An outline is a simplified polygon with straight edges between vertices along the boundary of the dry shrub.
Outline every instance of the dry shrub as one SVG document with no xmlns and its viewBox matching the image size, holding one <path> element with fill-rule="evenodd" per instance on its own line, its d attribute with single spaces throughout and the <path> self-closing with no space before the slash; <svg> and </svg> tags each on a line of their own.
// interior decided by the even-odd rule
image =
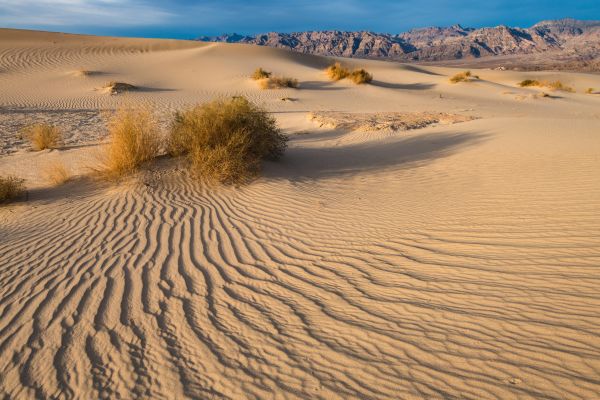
<svg viewBox="0 0 600 400">
<path fill-rule="evenodd" d="M 463 71 L 465 72 L 458 73 L 451 77 L 450 80 L 451 83 L 468 82 L 472 81 L 474 79 L 479 79 L 479 76 L 473 75 L 472 75 L 471 71 Z"/>
<path fill-rule="evenodd" d="M 350 75 L 350 79 L 356 84 L 363 84 L 372 82 L 373 76 L 364 69 L 360 69 L 358 70 L 354 70 Z"/>
<path fill-rule="evenodd" d="M 544 82 L 544 86 L 545 86 L 553 90 L 569 92 L 574 92 L 574 88 L 565 85 L 560 81 L 556 81 L 548 82 Z"/>
<path fill-rule="evenodd" d="M 47 181 L 52 184 L 57 186 L 63 184 L 67 182 L 71 179 L 71 175 L 66 168 L 62 162 L 56 162 L 48 167 L 45 171 L 45 176 Z"/>
<path fill-rule="evenodd" d="M 272 73 L 262 69 L 263 68 L 257 68 L 252 75 L 252 79 L 255 80 L 259 80 L 269 78 L 271 77 Z"/>
<path fill-rule="evenodd" d="M 24 180 L 13 176 L 5 176 L 7 177 L 0 176 L 0 203 L 8 201 L 13 199 L 21 195 L 24 191 Z"/>
<path fill-rule="evenodd" d="M 138 89 L 137 88 L 137 87 L 133 85 L 127 83 L 114 81 L 109 82 L 103 86 L 103 91 L 112 95 L 118 94 L 130 91 Z"/>
<path fill-rule="evenodd" d="M 109 122 L 108 126 L 111 139 L 111 142 L 107 150 L 105 171 L 109 177 L 119 177 L 135 171 L 144 163 L 155 158 L 158 154 L 160 146 L 160 133 L 158 125 L 149 109 L 127 109 L 123 108 L 114 115 Z"/>
<path fill-rule="evenodd" d="M 351 71 L 347 68 L 343 66 L 338 62 L 334 63 L 336 64 L 331 65 L 326 69 L 326 73 L 331 80 L 338 81 L 347 78 L 351 80 L 356 84 L 362 84 L 372 82 L 373 76 L 364 69 L 356 69 Z"/>
<path fill-rule="evenodd" d="M 338 81 L 346 78 L 350 76 L 350 72 L 348 68 L 343 67 L 340 62 L 336 62 L 336 63 L 330 66 L 326 69 L 326 72 L 328 76 L 331 80 Z"/>
<path fill-rule="evenodd" d="M 589 88 L 584 92 L 587 94 L 593 94 L 594 92 L 594 88 Z"/>
<path fill-rule="evenodd" d="M 263 89 L 291 88 L 299 88 L 299 83 L 297 79 L 286 77 L 271 77 L 259 80 L 260 87 Z"/>
<path fill-rule="evenodd" d="M 543 81 L 527 79 L 519 82 L 519 86 L 524 87 L 546 87 L 552 90 L 570 92 L 574 92 L 574 89 L 570 87 L 565 85 L 560 81 Z"/>
<path fill-rule="evenodd" d="M 40 124 L 35 124 L 28 127 L 24 128 L 21 134 L 23 138 L 29 140 L 34 151 L 40 151 L 46 149 L 54 149 L 58 147 L 62 141 L 62 132 L 55 126 L 44 123 L 38 123 Z"/>
<path fill-rule="evenodd" d="M 519 84 L 520 87 L 526 87 L 537 86 L 541 86 L 541 83 L 537 80 L 526 79 L 526 80 L 521 81 Z"/>
<path fill-rule="evenodd" d="M 241 96 L 226 100 L 216 100 L 206 104 L 196 106 L 176 114 L 168 142 L 168 151 L 172 156 L 185 155 L 189 158 L 191 169 L 196 174 L 209 180 L 230 184 L 243 183 L 257 176 L 263 159 L 275 160 L 282 156 L 287 145 L 287 137 L 282 134 L 275 121 L 265 110 Z"/>
</svg>

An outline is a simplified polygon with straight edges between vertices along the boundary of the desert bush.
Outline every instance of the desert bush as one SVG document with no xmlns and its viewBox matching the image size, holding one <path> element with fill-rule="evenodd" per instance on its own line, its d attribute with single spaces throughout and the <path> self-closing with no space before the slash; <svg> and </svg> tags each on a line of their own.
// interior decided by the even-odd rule
<svg viewBox="0 0 600 400">
<path fill-rule="evenodd" d="M 450 80 L 451 83 L 468 82 L 472 80 L 473 79 L 479 79 L 479 77 L 477 76 L 472 75 L 471 71 L 463 71 L 465 72 L 458 73 L 451 77 Z"/>
<path fill-rule="evenodd" d="M 13 176 L 0 176 L 0 203 L 8 201 L 13 199 L 19 196 L 24 190 L 24 180 Z"/>
<path fill-rule="evenodd" d="M 288 77 L 270 77 L 259 80 L 261 89 L 285 88 L 299 88 L 299 83 L 297 79 Z"/>
<path fill-rule="evenodd" d="M 326 70 L 326 72 L 328 76 L 331 80 L 338 81 L 346 78 L 350 76 L 350 71 L 346 68 L 341 65 L 341 63 L 337 62 L 334 64 L 329 66 Z"/>
<path fill-rule="evenodd" d="M 103 86 L 103 91 L 105 92 L 114 95 L 138 89 L 137 88 L 137 87 L 133 85 L 127 83 L 114 81 L 109 82 Z"/>
<path fill-rule="evenodd" d="M 257 68 L 252 75 L 252 79 L 255 80 L 259 80 L 269 78 L 271 77 L 272 73 L 262 69 L 263 68 Z"/>
<path fill-rule="evenodd" d="M 350 79 L 356 84 L 363 84 L 372 82 L 373 76 L 364 69 L 357 69 L 359 70 L 354 70 L 350 75 Z"/>
<path fill-rule="evenodd" d="M 560 81 L 556 81 L 548 82 L 544 82 L 543 86 L 545 86 L 553 90 L 563 91 L 568 92 L 574 92 L 574 89 L 570 87 L 565 85 Z"/>
<path fill-rule="evenodd" d="M 183 155 L 188 156 L 193 173 L 210 180 L 231 184 L 247 182 L 259 173 L 262 159 L 275 160 L 282 156 L 287 144 L 287 137 L 282 134 L 275 121 L 265 110 L 241 96 L 225 100 L 216 100 L 206 104 L 196 106 L 175 115 L 168 142 L 168 152 L 174 156 Z"/>
<path fill-rule="evenodd" d="M 146 109 L 124 109 L 119 110 L 111 119 L 108 125 L 111 141 L 107 150 L 105 171 L 109 176 L 118 177 L 133 172 L 137 169 L 144 163 L 156 157 L 160 147 L 159 139 L 160 135 L 158 125 L 150 111 Z"/>
<path fill-rule="evenodd" d="M 60 162 L 56 162 L 45 169 L 44 173 L 47 181 L 54 185 L 61 185 L 69 181 L 71 177 L 68 171 L 64 165 Z"/>
<path fill-rule="evenodd" d="M 552 90 L 564 91 L 569 92 L 574 92 L 573 88 L 565 85 L 560 81 L 541 81 L 535 80 L 527 79 L 520 82 L 518 86 L 525 87 L 534 87 L 532 86 L 541 87 L 546 87 Z"/>
<path fill-rule="evenodd" d="M 526 87 L 537 86 L 541 86 L 541 83 L 537 80 L 526 79 L 526 80 L 521 81 L 519 84 L 520 87 Z"/>
<path fill-rule="evenodd" d="M 589 88 L 584 92 L 587 94 L 592 94 L 594 93 L 594 89 L 593 88 Z"/>
<path fill-rule="evenodd" d="M 53 149 L 58 147 L 62 140 L 62 133 L 59 128 L 49 124 L 44 123 L 40 123 L 29 126 L 23 129 L 21 133 L 22 137 L 30 141 L 33 151 L 40 151 L 46 149 Z"/>
</svg>

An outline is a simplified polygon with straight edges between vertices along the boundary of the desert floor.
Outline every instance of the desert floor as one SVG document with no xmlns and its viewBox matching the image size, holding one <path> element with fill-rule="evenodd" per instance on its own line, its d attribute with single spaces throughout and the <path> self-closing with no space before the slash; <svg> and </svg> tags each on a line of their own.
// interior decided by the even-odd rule
<svg viewBox="0 0 600 400">
<path fill-rule="evenodd" d="M 452 85 L 447 78 L 460 70 L 351 59 L 346 63 L 367 68 L 376 78 L 370 86 L 328 81 L 322 70 L 333 60 L 252 46 L 156 40 L 105 38 L 0 29 L 0 174 L 26 178 L 27 198 L 0 207 L 0 397 L 4 399 L 184 398 L 457 399 L 600 399 L 600 95 L 582 93 L 589 87 L 600 88 L 600 75 L 473 70 L 480 80 Z M 152 107 L 165 125 L 173 111 L 194 103 L 241 94 L 270 110 L 290 137 L 289 150 L 280 162 L 265 164 L 262 177 L 246 187 L 208 186 L 163 159 L 122 183 L 102 182 L 87 178 L 106 142 L 105 116 L 121 105 Z M 476 117 L 470 121 L 402 131 L 324 125 L 308 118 L 311 112 L 361 113 L 426 112 Z M 32 152 L 16 132 L 25 125 L 42 120 L 62 126 L 66 137 L 62 149 Z M 262 90 L 248 77 L 257 66 L 301 80 L 300 89 Z M 576 93 L 550 92 L 550 97 L 536 96 L 541 90 L 516 86 L 524 78 L 560 80 L 576 89 Z M 56 162 L 62 162 L 76 179 L 57 188 L 48 184 L 43 172 Z M 139 91 L 114 96 L 97 89 L 111 79 L 138 85 Z M 79 77 L 80 68 L 94 73 Z"/>
</svg>

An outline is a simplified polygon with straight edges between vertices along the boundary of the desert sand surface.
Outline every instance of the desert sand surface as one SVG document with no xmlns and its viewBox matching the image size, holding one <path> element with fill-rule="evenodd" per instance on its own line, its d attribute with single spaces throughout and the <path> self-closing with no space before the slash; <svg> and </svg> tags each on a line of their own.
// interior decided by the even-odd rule
<svg viewBox="0 0 600 400">
<path fill-rule="evenodd" d="M 375 76 L 371 85 L 329 81 L 322 70 L 333 60 L 254 46 L 161 40 L 96 37 L 2 29 L 0 33 L 0 174 L 26 178 L 27 197 L 0 207 L 0 397 L 4 399 L 525 399 L 600 399 L 600 95 L 582 93 L 589 87 L 600 88 L 600 76 L 587 74 L 474 70 L 480 80 L 452 85 L 447 78 L 461 70 L 353 59 L 345 63 L 365 68 Z M 260 179 L 241 187 L 207 185 L 162 160 L 118 184 L 87 178 L 107 139 L 104 117 L 120 105 L 152 107 L 162 121 L 184 106 L 241 94 L 271 111 L 291 140 L 287 152 L 280 162 L 266 162 Z M 62 149 L 33 152 L 16 133 L 25 125 L 42 121 L 58 124 L 66 133 Z M 262 90 L 248 77 L 257 66 L 300 80 L 300 89 Z M 454 115 L 453 121 L 434 121 L 406 130 L 371 122 L 376 115 Z M 549 92 L 549 97 L 537 96 L 541 89 L 517 87 L 522 79 L 562 80 L 577 92 Z M 62 162 L 76 178 L 58 188 L 48 184 L 43 172 L 55 162 Z M 109 81 L 129 82 L 140 89 L 113 96 L 99 89 Z M 329 119 L 321 124 L 314 115 Z"/>
</svg>

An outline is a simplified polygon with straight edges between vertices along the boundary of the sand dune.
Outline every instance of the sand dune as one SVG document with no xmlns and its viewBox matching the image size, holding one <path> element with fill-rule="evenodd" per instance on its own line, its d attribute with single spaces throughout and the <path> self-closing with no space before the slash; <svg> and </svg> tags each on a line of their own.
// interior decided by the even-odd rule
<svg viewBox="0 0 600 400">
<path fill-rule="evenodd" d="M 374 85 L 328 82 L 322 70 L 331 60 L 260 47 L 137 39 L 123 39 L 0 30 L 0 174 L 14 174 L 27 179 L 28 200 L 0 207 L 0 394 L 2 398 L 128 398 L 511 399 L 594 399 L 600 392 L 600 135 L 600 96 L 582 94 L 585 87 L 600 87 L 598 75 L 531 73 L 479 70 L 480 81 L 453 85 L 447 81 L 457 70 L 358 60 L 347 61 L 374 73 Z M 85 177 L 105 139 L 104 115 L 120 105 L 151 105 L 166 123 L 173 109 L 221 96 L 244 95 L 268 108 L 290 136 L 290 147 L 280 163 L 266 163 L 262 179 L 241 188 L 205 186 L 165 159 L 120 185 L 97 182 Z M 447 113 L 478 118 L 450 125 L 437 123 L 408 131 L 359 129 L 355 126 L 321 127 L 308 117 L 313 112 L 364 113 Z M 22 126 L 43 119 L 63 126 L 68 142 L 64 149 L 34 153 L 14 134 Z M 247 77 L 258 66 L 299 79 L 300 89 L 262 90 Z M 524 78 L 561 79 L 579 93 L 554 92 L 551 98 L 516 99 L 540 91 L 515 84 Z M 63 186 L 50 188 L 43 178 L 44 167 L 58 160 L 70 166 L 77 178 Z M 142 90 L 113 96 L 93 90 L 109 81 L 128 82 Z M 72 73 L 81 68 L 98 72 L 85 77 Z"/>
</svg>

